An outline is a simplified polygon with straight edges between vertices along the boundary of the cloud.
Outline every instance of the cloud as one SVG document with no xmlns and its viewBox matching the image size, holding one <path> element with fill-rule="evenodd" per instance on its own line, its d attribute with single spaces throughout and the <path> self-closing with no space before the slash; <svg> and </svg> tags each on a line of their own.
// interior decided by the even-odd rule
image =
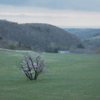
<svg viewBox="0 0 100 100">
<path fill-rule="evenodd" d="M 0 4 L 5 5 L 10 5 L 17 6 L 21 6 L 24 5 L 22 6 L 27 5 L 27 2 L 29 1 L 30 3 L 30 0 L 5 0 L 0 0 Z"/>
<path fill-rule="evenodd" d="M 62 26 L 71 27 L 95 27 L 93 26 L 98 27 L 100 27 L 100 20 L 99 22 L 100 16 L 100 12 L 96 12 L 82 11 L 66 10 L 60 10 L 54 9 L 56 10 L 49 9 L 38 7 L 39 8 L 35 7 L 21 7 L 5 5 L 0 5 L 0 19 L 4 19 L 15 22 L 22 23 L 46 23 L 62 27 Z"/>
<path fill-rule="evenodd" d="M 33 7 L 41 7 L 51 9 L 61 9 L 74 10 L 89 11 L 100 11 L 100 0 L 0 0 L 0 4 L 6 5 L 4 4 L 8 5 L 17 6 L 23 6 L 23 7 L 25 6 L 30 7 L 28 6 Z"/>
</svg>

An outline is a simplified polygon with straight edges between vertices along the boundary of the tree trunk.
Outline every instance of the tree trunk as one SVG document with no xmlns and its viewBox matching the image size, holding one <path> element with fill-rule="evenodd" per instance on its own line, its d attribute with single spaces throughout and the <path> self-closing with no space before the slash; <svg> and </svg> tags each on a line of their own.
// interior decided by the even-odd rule
<svg viewBox="0 0 100 100">
<path fill-rule="evenodd" d="M 36 70 L 35 73 L 34 80 L 36 80 L 38 75 L 36 74 L 38 74 Z"/>
</svg>

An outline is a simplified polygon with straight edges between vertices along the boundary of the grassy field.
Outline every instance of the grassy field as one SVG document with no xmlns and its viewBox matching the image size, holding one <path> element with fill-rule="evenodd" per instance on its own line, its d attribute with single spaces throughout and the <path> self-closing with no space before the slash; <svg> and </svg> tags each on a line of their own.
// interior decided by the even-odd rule
<svg viewBox="0 0 100 100">
<path fill-rule="evenodd" d="M 18 62 L 20 62 L 23 58 L 23 52 L 7 51 L 0 50 L 0 100 L 100 100 L 100 55 L 96 55 L 74 54 L 61 54 L 43 53 L 42 56 L 43 57 L 46 59 L 46 67 L 48 67 L 50 71 L 47 73 L 41 74 L 36 81 L 31 81 L 26 77 L 24 75 L 20 75 L 20 69 L 16 66 Z M 34 55 L 34 52 L 30 52 L 33 53 Z"/>
</svg>

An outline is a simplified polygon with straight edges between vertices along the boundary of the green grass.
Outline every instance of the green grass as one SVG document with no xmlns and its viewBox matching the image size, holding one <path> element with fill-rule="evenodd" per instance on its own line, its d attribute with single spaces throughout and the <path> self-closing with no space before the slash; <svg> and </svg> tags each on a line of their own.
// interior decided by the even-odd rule
<svg viewBox="0 0 100 100">
<path fill-rule="evenodd" d="M 46 60 L 46 67 L 48 67 L 50 71 L 47 73 L 41 74 L 36 81 L 31 81 L 26 77 L 24 75 L 20 75 L 20 69 L 15 65 L 23 59 L 23 54 L 22 52 L 8 51 L 2 51 L 4 50 L 0 51 L 0 100 L 100 100 L 100 55 L 96 55 L 68 54 L 61 54 L 43 53 L 42 55 Z"/>
</svg>

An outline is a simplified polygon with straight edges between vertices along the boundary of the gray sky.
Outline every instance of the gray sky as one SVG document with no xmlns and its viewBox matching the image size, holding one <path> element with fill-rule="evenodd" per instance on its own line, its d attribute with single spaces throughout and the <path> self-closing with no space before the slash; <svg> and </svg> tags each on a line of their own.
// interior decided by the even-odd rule
<svg viewBox="0 0 100 100">
<path fill-rule="evenodd" d="M 55 25 L 61 27 L 95 27 L 100 28 L 100 0 L 0 0 L 0 19 L 5 19 L 7 20 L 16 22 L 21 23 L 46 23 Z"/>
</svg>

